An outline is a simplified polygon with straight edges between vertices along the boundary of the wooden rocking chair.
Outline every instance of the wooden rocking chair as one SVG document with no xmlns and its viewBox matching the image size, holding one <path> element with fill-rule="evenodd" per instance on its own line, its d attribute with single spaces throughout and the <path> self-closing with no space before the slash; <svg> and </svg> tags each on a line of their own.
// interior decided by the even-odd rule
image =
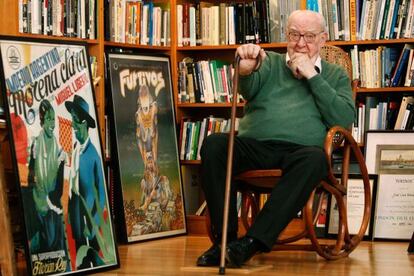
<svg viewBox="0 0 414 276">
<path fill-rule="evenodd" d="M 302 250 L 315 251 L 321 256 L 328 260 L 333 260 L 348 256 L 357 246 L 363 238 L 370 220 L 371 206 L 371 196 L 369 180 L 364 158 L 358 145 L 348 130 L 338 126 L 334 126 L 328 132 L 325 140 L 324 148 L 328 162 L 332 165 L 332 152 L 343 146 L 342 174 L 339 182 L 334 174 L 332 166 L 330 166 L 327 180 L 323 181 L 315 188 L 302 211 L 303 229 L 292 236 L 278 239 L 272 250 Z M 235 75 L 233 79 L 233 101 L 231 119 L 231 125 L 228 152 L 226 187 L 223 226 L 223 233 L 227 233 L 227 226 L 229 203 L 230 183 L 233 179 L 244 182 L 242 194 L 241 219 L 245 228 L 248 229 L 259 211 L 259 205 L 260 195 L 270 193 L 283 173 L 281 169 L 261 170 L 251 170 L 236 176 L 231 176 L 234 138 L 235 133 L 234 128 L 236 109 L 236 97 L 238 78 L 239 57 L 236 61 Z M 350 234 L 348 223 L 346 197 L 351 153 L 357 162 L 362 176 L 364 189 L 364 201 L 363 218 L 357 234 Z M 322 202 L 322 195 L 329 193 L 336 199 L 339 213 L 339 222 L 336 240 L 327 240 L 324 244 L 318 240 L 315 231 L 315 225 L 321 210 Z M 351 61 L 347 53 L 338 47 L 327 45 L 322 48 L 321 58 L 330 63 L 338 64 L 344 67 L 352 80 L 352 66 Z M 226 242 L 226 235 L 222 235 L 222 252 L 220 269 L 222 275 L 224 271 L 224 253 Z M 311 242 L 290 244 L 306 237 Z M 356 79 L 352 83 L 353 96 L 355 100 Z M 210 232 L 210 220 L 207 214 L 207 228 Z M 250 212 L 251 217 L 247 218 Z"/>
</svg>

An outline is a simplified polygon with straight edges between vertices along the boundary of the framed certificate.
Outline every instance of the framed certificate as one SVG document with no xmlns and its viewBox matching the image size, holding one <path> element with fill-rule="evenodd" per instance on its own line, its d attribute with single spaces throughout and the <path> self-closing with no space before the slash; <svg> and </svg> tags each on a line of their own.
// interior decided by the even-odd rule
<svg viewBox="0 0 414 276">
<path fill-rule="evenodd" d="M 376 205 L 377 205 L 375 216 L 374 238 L 391 239 L 398 239 L 409 240 L 413 234 L 414 228 L 414 175 L 381 174 L 378 179 L 378 193 Z"/>
<path fill-rule="evenodd" d="M 347 216 L 349 233 L 352 235 L 357 234 L 362 223 L 364 207 L 364 195 L 363 180 L 360 175 L 350 175 L 350 179 L 348 180 L 346 204 L 347 204 Z M 328 236 L 338 233 L 339 215 L 337 203 L 334 197 L 331 196 L 328 207 Z M 377 184 L 377 175 L 369 175 L 371 192 L 371 207 L 374 211 L 375 205 L 375 200 Z M 371 215 L 371 220 L 365 234 L 364 239 L 371 240 L 373 236 L 373 215 L 374 213 L 372 210 Z"/>
</svg>

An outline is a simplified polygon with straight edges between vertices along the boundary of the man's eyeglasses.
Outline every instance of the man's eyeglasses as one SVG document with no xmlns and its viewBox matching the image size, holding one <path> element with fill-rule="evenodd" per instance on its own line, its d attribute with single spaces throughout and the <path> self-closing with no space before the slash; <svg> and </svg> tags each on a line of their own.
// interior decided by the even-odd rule
<svg viewBox="0 0 414 276">
<path fill-rule="evenodd" d="M 303 37 L 305 42 L 308 43 L 313 43 L 315 40 L 317 35 L 318 35 L 324 32 L 325 31 L 322 31 L 316 34 L 309 32 L 303 33 L 305 34 L 300 34 L 300 33 L 295 31 L 291 31 L 288 33 L 288 37 L 290 41 L 298 42 L 299 41 L 301 37 Z"/>
</svg>

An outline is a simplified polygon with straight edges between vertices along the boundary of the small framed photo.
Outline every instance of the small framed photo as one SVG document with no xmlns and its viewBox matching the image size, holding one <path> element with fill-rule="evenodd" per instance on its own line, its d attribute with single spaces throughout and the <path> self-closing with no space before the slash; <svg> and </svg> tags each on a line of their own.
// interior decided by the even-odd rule
<svg viewBox="0 0 414 276">
<path fill-rule="evenodd" d="M 363 180 L 361 175 L 351 175 L 348 180 L 346 204 L 347 204 L 347 210 L 348 228 L 351 235 L 357 234 L 362 223 L 364 208 L 364 187 Z M 328 206 L 328 236 L 332 236 L 338 234 L 339 218 L 339 213 L 336 199 L 331 195 Z M 377 175 L 369 175 L 369 179 L 371 192 L 371 218 L 365 234 L 364 239 L 371 240 L 373 236 L 374 215 L 375 205 L 375 200 L 377 189 Z"/>
<path fill-rule="evenodd" d="M 367 169 L 369 174 L 379 174 L 378 165 L 378 161 L 377 156 L 378 152 L 378 145 L 395 145 L 396 147 L 387 149 L 383 147 L 379 148 L 384 150 L 383 158 L 387 158 L 384 156 L 388 154 L 394 155 L 397 154 L 400 149 L 404 151 L 410 151 L 408 145 L 414 145 L 414 131 L 367 131 L 365 139 L 366 143 L 365 152 L 365 156 Z M 382 170 L 387 170 L 386 165 L 384 168 L 384 161 L 383 164 Z M 409 170 L 406 166 L 405 168 L 399 168 L 406 171 Z"/>
<path fill-rule="evenodd" d="M 376 206 L 374 233 L 374 238 L 381 239 L 390 239 L 409 240 L 413 234 L 414 228 L 414 175 L 410 174 L 381 174 L 378 178 L 378 192 Z"/>
<path fill-rule="evenodd" d="M 376 156 L 376 166 L 378 174 L 414 174 L 414 145 L 377 145 Z"/>
<path fill-rule="evenodd" d="M 84 275 L 119 266 L 119 262 L 103 165 L 102 149 L 88 54 L 86 44 L 78 42 L 46 40 L 9 37 L 0 37 L 0 82 L 7 120 L 16 184 L 19 188 L 26 240 L 25 247 L 28 275 L 63 275 L 77 273 Z"/>
</svg>

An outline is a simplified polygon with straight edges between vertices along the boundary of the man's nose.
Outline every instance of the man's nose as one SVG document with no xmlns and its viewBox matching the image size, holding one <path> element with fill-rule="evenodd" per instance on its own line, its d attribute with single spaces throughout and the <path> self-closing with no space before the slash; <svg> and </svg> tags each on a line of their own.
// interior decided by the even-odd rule
<svg viewBox="0 0 414 276">
<path fill-rule="evenodd" d="M 299 38 L 299 39 L 297 43 L 298 45 L 302 47 L 306 45 L 306 42 L 303 35 L 302 34 Z"/>
</svg>

